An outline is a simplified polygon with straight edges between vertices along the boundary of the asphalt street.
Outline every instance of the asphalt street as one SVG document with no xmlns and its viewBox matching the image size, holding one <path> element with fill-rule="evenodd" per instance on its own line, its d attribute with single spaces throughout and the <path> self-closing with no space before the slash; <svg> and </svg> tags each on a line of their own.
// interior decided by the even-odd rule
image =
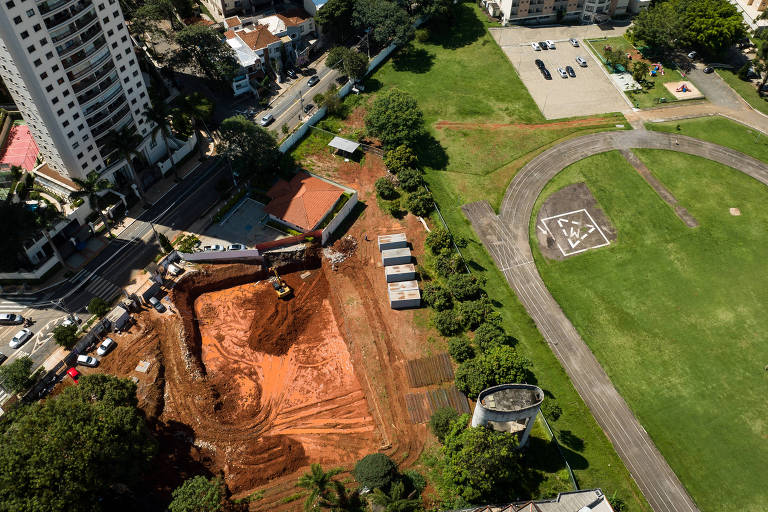
<svg viewBox="0 0 768 512">
<path fill-rule="evenodd" d="M 314 76 L 318 76 L 319 82 L 310 88 L 308 84 L 310 77 L 300 77 L 292 87 L 271 104 L 269 109 L 261 112 L 259 117 L 270 113 L 275 117 L 275 121 L 271 124 L 270 129 L 276 132 L 280 131 L 283 125 L 287 125 L 291 130 L 302 121 L 316 112 L 317 107 L 313 99 L 316 94 L 325 92 L 338 84 L 334 81 L 340 76 L 339 72 L 329 68 L 322 62 L 317 67 L 318 71 Z M 304 113 L 303 107 L 310 104 L 315 106 L 309 113 Z"/>
</svg>

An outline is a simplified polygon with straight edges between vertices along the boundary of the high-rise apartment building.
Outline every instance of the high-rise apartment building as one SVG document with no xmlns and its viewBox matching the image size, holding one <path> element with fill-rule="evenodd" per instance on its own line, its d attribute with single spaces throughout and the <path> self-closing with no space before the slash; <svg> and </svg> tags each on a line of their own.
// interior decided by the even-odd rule
<svg viewBox="0 0 768 512">
<path fill-rule="evenodd" d="M 94 171 L 117 183 L 130 183 L 132 178 L 126 162 L 115 153 L 109 154 L 104 138 L 110 131 L 133 125 L 144 140 L 136 149 L 152 164 L 167 153 L 161 139 L 150 137 L 150 127 L 143 114 L 150 102 L 148 94 L 118 0 L 0 0 L 0 73 L 23 116 L 49 169 L 67 178 L 82 178 Z"/>
</svg>

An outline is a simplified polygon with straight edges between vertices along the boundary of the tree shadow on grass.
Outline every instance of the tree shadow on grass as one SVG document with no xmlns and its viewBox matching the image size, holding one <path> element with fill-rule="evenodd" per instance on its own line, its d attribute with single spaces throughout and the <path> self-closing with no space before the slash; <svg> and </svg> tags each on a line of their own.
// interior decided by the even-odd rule
<svg viewBox="0 0 768 512">
<path fill-rule="evenodd" d="M 392 59 L 394 69 L 399 72 L 426 73 L 432 68 L 435 59 L 434 56 L 424 49 L 414 47 L 412 43 L 409 44 L 396 53 Z"/>
<path fill-rule="evenodd" d="M 558 439 L 561 444 L 570 449 L 580 452 L 584 451 L 585 444 L 583 440 L 575 435 L 569 430 L 561 430 L 559 432 Z"/>
<path fill-rule="evenodd" d="M 461 3 L 453 6 L 451 19 L 438 22 L 429 23 L 430 34 L 429 43 L 438 45 L 448 49 L 457 49 L 471 44 L 483 37 L 487 33 L 482 22 L 475 13 L 471 5 Z"/>
<path fill-rule="evenodd" d="M 424 167 L 428 167 L 437 170 L 443 170 L 447 167 L 449 160 L 448 156 L 444 149 L 438 140 L 434 138 L 431 134 L 425 132 L 415 140 L 413 146 L 417 154 L 419 164 Z"/>
</svg>

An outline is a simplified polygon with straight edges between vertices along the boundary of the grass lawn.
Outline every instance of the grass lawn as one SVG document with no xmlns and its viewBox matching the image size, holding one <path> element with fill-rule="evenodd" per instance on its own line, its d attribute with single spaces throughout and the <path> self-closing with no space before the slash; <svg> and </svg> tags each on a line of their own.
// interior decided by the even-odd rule
<svg viewBox="0 0 768 512">
<path fill-rule="evenodd" d="M 650 130 L 681 134 L 723 145 L 752 156 L 768 163 L 768 138 L 761 133 L 746 126 L 722 117 L 706 117 L 701 118 L 659 123 L 646 123 L 645 127 Z"/>
<path fill-rule="evenodd" d="M 736 91 L 744 100 L 757 110 L 768 115 L 768 98 L 760 96 L 757 91 L 757 87 L 750 81 L 742 81 L 733 70 L 721 69 L 715 70 L 730 87 Z"/>
<path fill-rule="evenodd" d="M 658 105 L 663 102 L 668 103 L 679 101 L 664 87 L 664 83 L 682 81 L 683 77 L 680 72 L 676 69 L 672 63 L 663 63 L 665 74 L 654 77 L 648 76 L 643 84 L 643 90 L 638 92 L 624 92 L 632 102 L 640 108 L 650 108 Z M 609 45 L 616 49 L 621 49 L 625 52 L 630 52 L 635 50 L 634 46 L 624 36 L 586 40 L 595 54 L 603 59 L 603 47 Z M 631 68 L 627 71 L 631 72 Z"/>
<path fill-rule="evenodd" d="M 539 201 L 570 183 L 585 182 L 618 230 L 618 239 L 613 245 L 559 262 L 545 260 L 535 248 L 536 264 L 553 295 L 574 324 L 703 512 L 732 509 L 747 512 L 763 511 L 768 501 L 766 423 L 765 365 L 768 360 L 768 347 L 762 337 L 768 329 L 768 319 L 763 310 L 768 300 L 768 282 L 763 255 L 768 251 L 768 211 L 761 206 L 768 202 L 768 188 L 745 175 L 703 158 L 655 150 L 637 150 L 637 154 L 700 223 L 698 229 L 687 228 L 617 152 L 596 155 L 570 166 L 546 187 Z M 729 207 L 740 207 L 743 216 L 730 216 Z"/>
</svg>

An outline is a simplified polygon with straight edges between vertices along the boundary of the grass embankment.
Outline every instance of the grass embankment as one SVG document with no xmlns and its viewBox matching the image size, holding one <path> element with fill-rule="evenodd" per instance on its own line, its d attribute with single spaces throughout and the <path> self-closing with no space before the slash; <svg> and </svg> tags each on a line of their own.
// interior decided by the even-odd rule
<svg viewBox="0 0 768 512">
<path fill-rule="evenodd" d="M 546 260 L 534 249 L 538 269 L 557 301 L 577 328 L 703 512 L 733 508 L 747 512 L 762 510 L 768 499 L 764 461 L 768 458 L 768 446 L 765 442 L 765 363 L 768 359 L 768 348 L 760 336 L 768 327 L 763 305 L 768 301 L 768 281 L 765 277 L 763 256 L 768 250 L 768 235 L 763 228 L 768 221 L 768 212 L 761 206 L 768 201 L 768 187 L 726 166 L 697 157 L 658 150 L 635 150 L 642 160 L 699 222 L 699 228 L 689 229 L 616 151 L 599 155 L 574 163 L 547 186 L 539 201 L 567 184 L 585 182 L 618 230 L 618 239 L 610 246 L 559 262 Z M 742 216 L 731 216 L 729 207 L 740 208 Z M 738 140 L 738 136 L 729 134 L 727 139 Z"/>
<path fill-rule="evenodd" d="M 768 137 L 749 127 L 722 117 L 707 117 L 660 123 L 646 123 L 645 127 L 650 130 L 681 134 L 722 145 L 752 156 L 768 163 Z"/>
<path fill-rule="evenodd" d="M 745 81 L 740 79 L 734 71 L 725 69 L 718 69 L 716 71 L 724 81 L 742 97 L 751 106 L 764 114 L 768 115 L 768 97 L 761 97 L 758 92 L 756 85 L 751 81 Z"/>
</svg>

